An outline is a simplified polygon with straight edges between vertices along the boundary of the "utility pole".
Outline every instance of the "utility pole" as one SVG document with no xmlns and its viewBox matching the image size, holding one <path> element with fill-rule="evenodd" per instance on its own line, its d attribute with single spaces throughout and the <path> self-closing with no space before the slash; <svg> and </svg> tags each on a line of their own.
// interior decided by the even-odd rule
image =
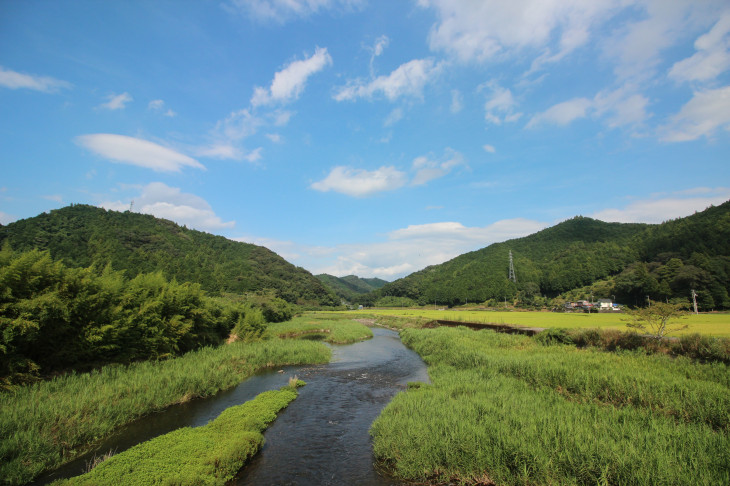
<svg viewBox="0 0 730 486">
<path fill-rule="evenodd" d="M 692 289 L 691 293 L 693 301 L 694 313 L 698 315 L 697 298 L 696 300 L 697 295 L 695 290 L 693 289 Z"/>
<path fill-rule="evenodd" d="M 511 250 L 509 252 L 509 272 L 508 279 L 514 283 L 516 283 L 516 278 L 514 269 L 513 258 Z"/>
</svg>

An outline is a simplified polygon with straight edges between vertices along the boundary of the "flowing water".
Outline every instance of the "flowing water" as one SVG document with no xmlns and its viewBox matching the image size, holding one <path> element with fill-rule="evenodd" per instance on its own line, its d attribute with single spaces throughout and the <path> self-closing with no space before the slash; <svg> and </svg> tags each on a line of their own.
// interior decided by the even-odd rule
<svg viewBox="0 0 730 486">
<path fill-rule="evenodd" d="M 333 346 L 333 359 L 329 365 L 283 368 L 284 372 L 272 371 L 253 376 L 235 388 L 207 399 L 195 400 L 146 417 L 123 429 L 85 456 L 43 477 L 33 484 L 43 484 L 59 478 L 81 474 L 92 457 L 111 451 L 120 452 L 138 443 L 181 427 L 205 425 L 227 408 L 244 402 L 267 390 L 277 389 L 287 384 L 289 377 L 296 375 L 308 384 L 299 390 L 299 397 L 284 410 L 265 433 L 266 442 L 263 448 L 233 481 L 237 485 L 389 485 L 397 482 L 377 472 L 374 467 L 369 428 L 382 409 L 398 391 L 404 390 L 408 381 L 428 381 L 425 365 L 417 354 L 403 346 L 396 332 L 380 328 L 373 328 L 373 339 L 351 345 Z"/>
</svg>

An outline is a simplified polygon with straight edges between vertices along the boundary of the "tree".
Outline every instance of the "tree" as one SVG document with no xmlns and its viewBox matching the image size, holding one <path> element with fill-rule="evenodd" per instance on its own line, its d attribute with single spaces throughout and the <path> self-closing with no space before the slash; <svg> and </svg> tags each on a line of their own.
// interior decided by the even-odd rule
<svg viewBox="0 0 730 486">
<path fill-rule="evenodd" d="M 627 327 L 651 333 L 657 339 L 661 339 L 671 332 L 675 332 L 687 328 L 688 324 L 681 324 L 669 322 L 675 319 L 681 319 L 686 318 L 687 312 L 683 309 L 687 306 L 683 303 L 666 303 L 651 301 L 648 307 L 625 311 L 631 320 L 627 323 Z"/>
</svg>

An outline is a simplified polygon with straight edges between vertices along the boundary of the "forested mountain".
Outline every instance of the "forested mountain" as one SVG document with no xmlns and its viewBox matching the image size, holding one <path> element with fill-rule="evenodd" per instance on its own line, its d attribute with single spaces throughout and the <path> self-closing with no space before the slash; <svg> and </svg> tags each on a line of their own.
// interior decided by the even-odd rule
<svg viewBox="0 0 730 486">
<path fill-rule="evenodd" d="M 0 227 L 0 245 L 9 244 L 14 251 L 27 251 L 32 249 L 49 250 L 52 257 L 70 267 L 106 266 L 109 262 L 114 270 L 124 270 L 127 277 L 131 278 L 138 274 L 161 271 L 166 278 L 184 282 L 198 282 L 203 289 L 212 292 L 244 293 L 271 290 L 286 301 L 299 304 L 338 305 L 340 300 L 316 278 L 307 271 L 289 263 L 273 252 L 261 246 L 239 242 L 180 226 L 170 221 L 139 213 L 110 211 L 89 205 L 73 205 Z"/>
<path fill-rule="evenodd" d="M 693 289 L 697 291 L 702 309 L 730 308 L 730 201 L 691 216 L 656 225 L 608 223 L 584 217 L 574 218 L 526 237 L 495 244 L 457 257 L 440 265 L 431 266 L 387 285 L 375 293 L 375 298 L 384 295 L 408 297 L 422 304 L 458 305 L 463 303 L 507 300 L 524 305 L 541 304 L 545 297 L 586 295 L 592 293 L 594 298 L 611 297 L 630 305 L 640 305 L 648 299 L 661 300 L 673 298 L 687 300 Z M 516 283 L 508 279 L 510 250 L 513 255 Z"/>
<path fill-rule="evenodd" d="M 350 275 L 343 277 L 337 277 L 327 274 L 321 274 L 316 276 L 321 282 L 327 286 L 340 297 L 350 302 L 356 301 L 359 296 L 381 288 L 389 282 L 378 278 L 361 278 L 354 275 Z"/>
</svg>

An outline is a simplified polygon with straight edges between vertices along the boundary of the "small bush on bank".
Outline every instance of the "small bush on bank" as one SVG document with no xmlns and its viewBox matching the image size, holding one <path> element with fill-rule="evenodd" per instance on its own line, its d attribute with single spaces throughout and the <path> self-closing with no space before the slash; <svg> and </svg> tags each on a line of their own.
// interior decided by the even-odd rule
<svg viewBox="0 0 730 486">
<path fill-rule="evenodd" d="M 629 350 L 643 350 L 650 353 L 660 353 L 686 357 L 705 362 L 718 362 L 730 364 L 730 338 L 725 338 L 696 334 L 684 335 L 678 338 L 658 340 L 651 336 L 641 335 L 635 332 L 624 332 L 616 330 L 584 329 L 575 329 L 565 330 L 549 329 L 537 335 L 535 339 L 542 344 L 571 343 L 581 348 L 592 347 L 603 349 L 608 351 Z M 569 342 L 560 340 L 564 336 Z"/>
</svg>

